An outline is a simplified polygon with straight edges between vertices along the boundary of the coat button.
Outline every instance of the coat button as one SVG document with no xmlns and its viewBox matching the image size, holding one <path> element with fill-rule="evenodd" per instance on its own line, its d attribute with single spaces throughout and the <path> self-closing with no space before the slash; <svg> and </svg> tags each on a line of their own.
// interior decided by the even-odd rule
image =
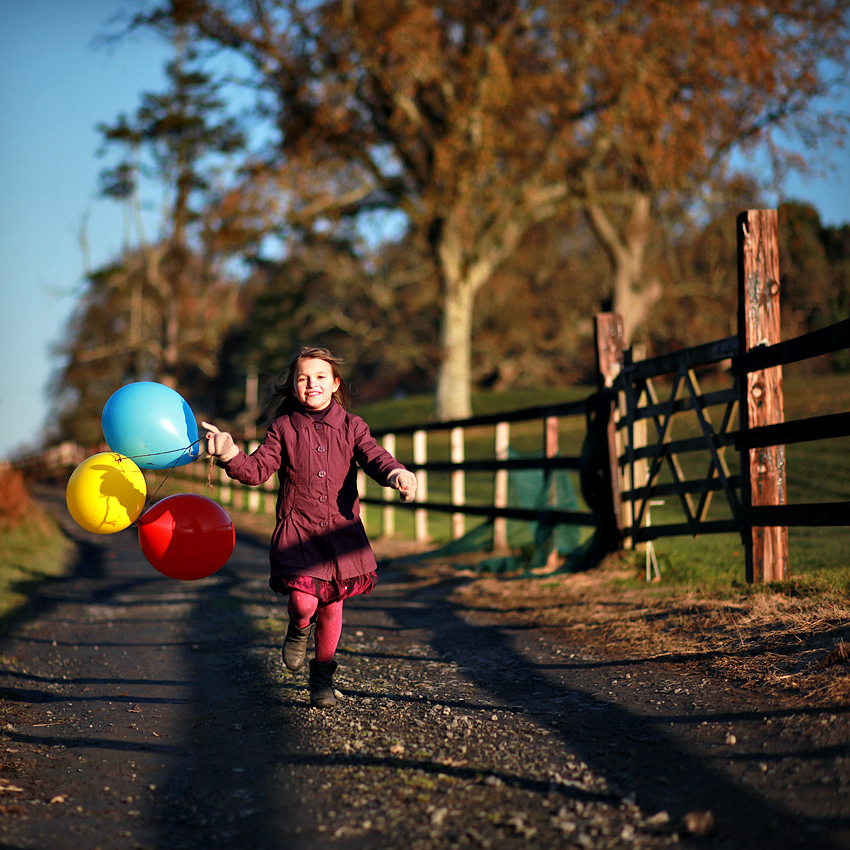
<svg viewBox="0 0 850 850">
<path fill-rule="evenodd" d="M 319 522 L 321 528 L 327 527 L 328 523 L 327 521 L 323 520 Z"/>
<path fill-rule="evenodd" d="M 322 428 L 322 423 L 320 422 L 315 422 L 314 424 L 314 428 L 317 429 L 317 430 Z"/>
<path fill-rule="evenodd" d="M 326 495 L 322 495 L 319 497 L 319 501 L 322 503 L 327 502 L 328 498 Z"/>
<path fill-rule="evenodd" d="M 322 470 L 320 470 L 317 474 L 317 475 L 319 478 L 323 478 L 327 475 L 326 471 Z"/>
<path fill-rule="evenodd" d="M 325 447 L 320 445 L 321 446 L 317 446 L 317 452 L 322 453 L 326 451 Z"/>
</svg>

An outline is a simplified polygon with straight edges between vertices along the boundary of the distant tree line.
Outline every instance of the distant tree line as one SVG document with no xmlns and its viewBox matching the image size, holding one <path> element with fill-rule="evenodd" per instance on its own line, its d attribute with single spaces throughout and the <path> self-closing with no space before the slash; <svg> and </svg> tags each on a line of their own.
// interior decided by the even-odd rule
<svg viewBox="0 0 850 850">
<path fill-rule="evenodd" d="M 124 245 L 112 263 L 91 271 L 58 354 L 62 362 L 52 386 L 57 433 L 89 444 L 99 439 L 99 413 L 109 393 L 130 380 L 157 380 L 176 386 L 202 411 L 247 425 L 246 384 L 256 376 L 262 394 L 300 343 L 324 343 L 345 357 L 362 402 L 399 393 L 434 393 L 437 418 L 468 415 L 472 388 L 533 388 L 585 381 L 592 368 L 592 316 L 603 304 L 624 314 L 628 336 L 656 351 L 733 334 L 736 293 L 734 216 L 741 209 L 758 206 L 765 186 L 729 170 L 730 156 L 736 151 L 768 150 L 777 176 L 804 163 L 779 147 L 780 133 L 800 132 L 811 143 L 841 134 L 847 119 L 817 105 L 847 74 L 850 0 L 682 1 L 437 2 L 433 0 L 240 0 L 173 0 L 138 11 L 118 34 L 154 28 L 175 45 L 165 92 L 143 94 L 137 112 L 100 127 L 110 165 L 102 172 L 101 194 L 122 204 L 128 227 Z M 786 203 L 780 210 L 784 323 L 793 335 L 846 318 L 850 305 L 850 228 L 825 228 L 812 207 Z M 163 191 L 159 233 L 149 236 L 142 225 L 141 190 L 153 182 Z M 830 368 L 850 368 L 839 356 Z"/>
</svg>

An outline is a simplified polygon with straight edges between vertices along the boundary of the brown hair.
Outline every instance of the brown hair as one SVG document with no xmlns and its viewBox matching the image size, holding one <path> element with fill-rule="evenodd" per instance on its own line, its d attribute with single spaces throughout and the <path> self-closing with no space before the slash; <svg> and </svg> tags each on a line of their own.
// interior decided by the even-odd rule
<svg viewBox="0 0 850 850">
<path fill-rule="evenodd" d="M 341 358 L 335 357 L 327 348 L 305 346 L 292 358 L 282 378 L 278 380 L 275 384 L 266 406 L 266 410 L 273 408 L 270 422 L 282 415 L 300 407 L 295 393 L 294 382 L 296 371 L 300 362 L 305 359 L 321 359 L 329 364 L 333 377 L 339 380 L 339 387 L 333 394 L 333 399 L 346 410 L 350 403 L 350 392 L 339 371 L 339 366 L 344 362 Z"/>
</svg>

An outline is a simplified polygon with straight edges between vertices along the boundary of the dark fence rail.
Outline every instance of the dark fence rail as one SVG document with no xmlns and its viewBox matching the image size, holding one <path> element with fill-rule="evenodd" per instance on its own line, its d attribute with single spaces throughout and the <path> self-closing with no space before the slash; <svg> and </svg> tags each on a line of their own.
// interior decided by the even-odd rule
<svg viewBox="0 0 850 850">
<path fill-rule="evenodd" d="M 387 434 L 404 435 L 411 435 L 417 432 L 431 432 L 446 431 L 459 427 L 465 429 L 496 425 L 503 422 L 512 423 L 525 422 L 538 420 L 542 421 L 552 417 L 564 417 L 585 415 L 587 410 L 587 399 L 575 401 L 537 406 L 499 413 L 474 416 L 465 419 L 407 425 L 396 428 L 373 431 L 373 436 L 380 438 Z"/>
</svg>

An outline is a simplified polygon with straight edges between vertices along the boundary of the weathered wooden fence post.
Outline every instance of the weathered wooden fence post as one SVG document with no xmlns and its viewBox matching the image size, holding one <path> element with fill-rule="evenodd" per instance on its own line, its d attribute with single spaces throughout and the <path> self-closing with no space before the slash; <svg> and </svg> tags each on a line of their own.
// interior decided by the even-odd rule
<svg viewBox="0 0 850 850">
<path fill-rule="evenodd" d="M 635 388 L 629 369 L 635 362 L 646 359 L 646 347 L 642 344 L 636 344 L 623 352 L 623 391 L 619 395 L 618 414 L 620 421 L 625 421 L 626 446 L 620 436 L 617 448 L 625 455 L 626 462 L 622 469 L 621 477 L 623 493 L 629 495 L 622 501 L 623 546 L 627 549 L 642 550 L 643 544 L 635 544 L 633 535 L 636 521 L 641 513 L 635 507 L 638 500 L 634 494 L 637 489 L 648 485 L 648 463 L 645 458 L 635 459 L 634 450 L 647 447 L 647 420 L 636 416 L 642 392 Z M 634 529 L 631 534 L 627 529 Z"/>
<path fill-rule="evenodd" d="M 778 219 L 776 210 L 748 210 L 737 217 L 739 299 L 738 321 L 741 355 L 760 345 L 772 345 L 780 342 Z M 784 445 L 741 450 L 741 469 L 744 511 L 750 506 L 781 505 L 786 503 L 785 462 Z M 784 419 L 782 367 L 775 366 L 741 375 L 740 426 L 742 432 L 753 428 L 781 423 Z M 783 580 L 788 576 L 788 544 L 787 527 L 751 527 L 745 515 L 744 541 L 747 580 L 751 582 L 767 582 Z"/>
</svg>

